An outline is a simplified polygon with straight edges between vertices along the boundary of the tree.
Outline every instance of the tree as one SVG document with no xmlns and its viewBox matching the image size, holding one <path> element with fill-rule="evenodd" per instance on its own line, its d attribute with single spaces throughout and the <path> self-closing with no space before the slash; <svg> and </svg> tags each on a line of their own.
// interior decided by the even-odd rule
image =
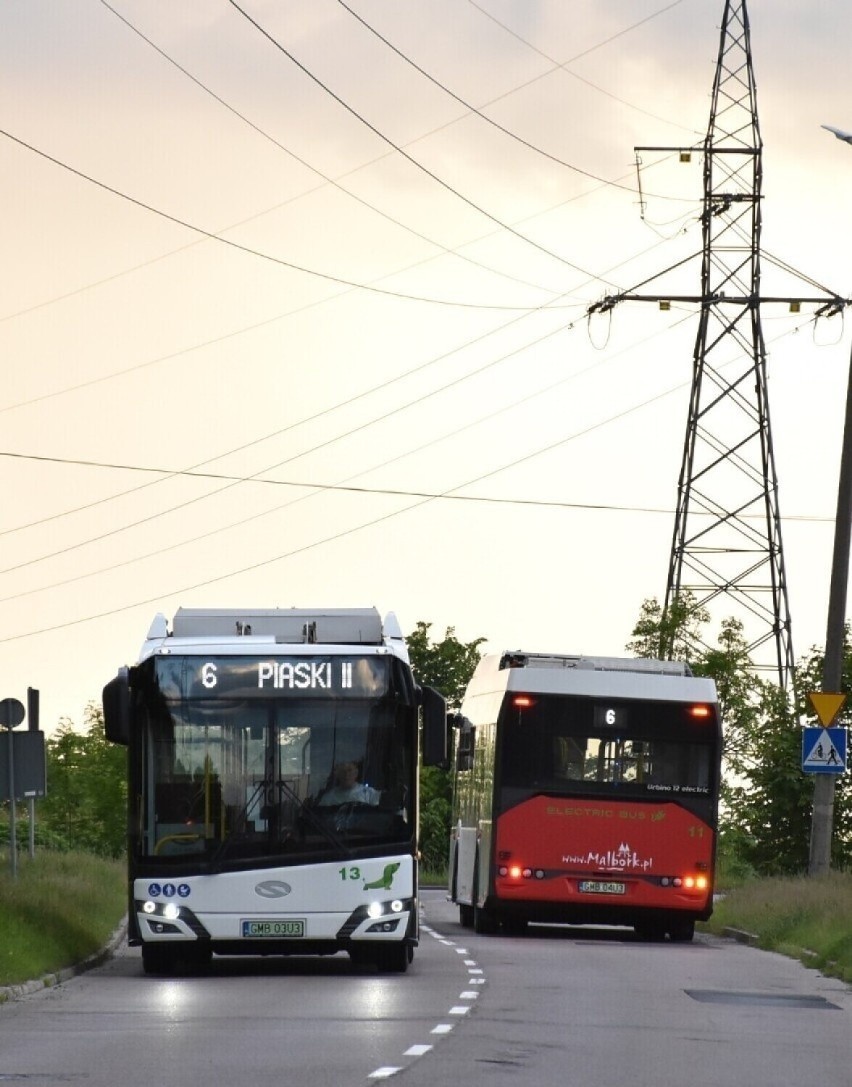
<svg viewBox="0 0 852 1087">
<path fill-rule="evenodd" d="M 716 648 L 707 648 L 701 629 L 707 618 L 685 607 L 679 617 L 691 625 L 687 636 L 671 630 L 673 645 L 695 647 L 687 658 L 694 673 L 715 679 L 724 728 L 724 774 L 720 823 L 721 841 L 736 852 L 735 860 L 763 874 L 793 874 L 806 870 L 812 809 L 813 781 L 801 770 L 801 732 L 797 722 L 812 712 L 799 694 L 794 704 L 778 686 L 756 676 L 739 620 L 724 620 Z M 838 782 L 835 798 L 835 833 L 833 843 L 833 863 L 840 868 L 852 865 L 852 793 L 845 779 Z M 641 656 L 653 656 L 660 639 L 661 610 L 655 600 L 645 600 L 629 648 Z M 820 689 L 823 653 L 815 649 L 797 668 L 799 692 Z M 844 657 L 844 691 L 852 688 L 852 653 L 847 636 Z"/>
<path fill-rule="evenodd" d="M 706 609 L 696 606 L 694 595 L 687 591 L 675 598 L 664 617 L 662 607 L 656 598 L 648 598 L 642 602 L 640 617 L 633 630 L 634 640 L 627 644 L 626 650 L 637 657 L 655 659 L 659 658 L 686 661 L 695 658 L 702 643 L 701 629 L 709 620 L 709 614 Z"/>
<path fill-rule="evenodd" d="M 436 688 L 445 696 L 450 711 L 456 711 L 460 708 L 465 689 L 481 656 L 478 648 L 486 639 L 481 637 L 465 644 L 455 637 L 455 627 L 447 627 L 443 641 L 430 643 L 431 624 L 420 620 L 406 640 L 413 670 L 418 682 Z M 452 784 L 448 772 L 435 767 L 423 767 L 420 776 L 420 847 L 424 868 L 432 872 L 443 871 L 447 864 L 452 806 Z"/>
<path fill-rule="evenodd" d="M 70 719 L 62 718 L 56 733 L 47 739 L 47 796 L 39 801 L 39 819 L 53 842 L 69 849 L 80 849 L 115 858 L 123 854 L 126 844 L 127 803 L 126 798 L 126 749 L 106 741 L 102 709 L 90 702 L 84 714 L 85 732 L 76 732 Z"/>
<path fill-rule="evenodd" d="M 413 670 L 418 682 L 435 688 L 441 692 L 447 700 L 449 710 L 454 711 L 460 707 L 466 686 L 481 656 L 478 647 L 487 639 L 480 637 L 468 643 L 461 642 L 455 637 L 455 627 L 447 627 L 444 638 L 441 642 L 430 643 L 429 634 L 432 624 L 420 620 L 406 640 Z"/>
</svg>

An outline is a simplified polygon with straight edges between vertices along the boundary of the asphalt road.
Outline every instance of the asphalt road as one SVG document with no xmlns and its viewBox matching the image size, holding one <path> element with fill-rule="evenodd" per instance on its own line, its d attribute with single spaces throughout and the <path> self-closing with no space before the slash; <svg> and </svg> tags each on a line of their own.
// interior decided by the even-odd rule
<svg viewBox="0 0 852 1087">
<path fill-rule="evenodd" d="M 76 1084 L 92 1087 L 227 1087 L 272 1083 L 295 1087 L 346 1087 L 392 1080 L 404 1086 L 529 1084 L 538 1087 L 689 1087 L 778 1087 L 793 1084 L 852 1087 L 852 991 L 788 959 L 727 941 L 698 935 L 693 944 L 643 944 L 628 931 L 533 927 L 527 936 L 478 936 L 462 927 L 442 891 L 426 890 L 423 942 L 407 975 L 387 976 L 353 968 L 345 955 L 328 959 L 216 960 L 208 975 L 169 979 L 144 976 L 138 950 L 123 948 L 108 963 L 59 985 L 0 1006 L 0 1082 L 35 1087 Z"/>
</svg>

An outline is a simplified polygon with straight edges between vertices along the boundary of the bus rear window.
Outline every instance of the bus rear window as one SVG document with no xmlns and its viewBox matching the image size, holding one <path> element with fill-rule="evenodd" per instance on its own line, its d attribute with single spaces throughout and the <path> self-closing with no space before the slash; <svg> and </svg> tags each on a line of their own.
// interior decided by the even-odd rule
<svg viewBox="0 0 852 1087">
<path fill-rule="evenodd" d="M 609 724 L 593 700 L 586 698 L 538 695 L 531 705 L 519 705 L 514 699 L 503 708 L 501 761 L 503 785 L 519 788 L 544 788 L 554 791 L 581 788 L 597 791 L 628 787 L 648 792 L 710 794 L 714 786 L 712 776 L 717 744 L 714 721 L 697 723 L 682 703 L 619 703 L 615 726 Z"/>
</svg>

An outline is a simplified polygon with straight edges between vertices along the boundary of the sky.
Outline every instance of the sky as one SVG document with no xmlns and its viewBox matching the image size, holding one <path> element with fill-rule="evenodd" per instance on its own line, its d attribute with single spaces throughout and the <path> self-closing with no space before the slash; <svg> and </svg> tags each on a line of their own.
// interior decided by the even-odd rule
<svg viewBox="0 0 852 1087">
<path fill-rule="evenodd" d="M 0 213 L 3 225 L 0 420 L 0 697 L 26 698 L 27 686 L 41 690 L 41 727 L 50 733 L 64 717 L 82 728 L 84 711 L 121 666 L 134 662 L 154 616 L 184 607 L 373 607 L 396 613 L 405 633 L 428 621 L 433 638 L 486 639 L 483 649 L 622 655 L 645 598 L 664 596 L 697 330 L 696 307 L 626 303 L 588 319 L 592 302 L 660 273 L 700 248 L 701 156 L 644 155 L 642 214 L 633 147 L 700 145 L 707 127 L 724 0 L 238 0 L 7 0 L 0 10 Z M 763 151 L 763 249 L 845 298 L 852 285 L 852 149 L 819 126 L 852 129 L 852 7 L 822 0 L 750 0 L 749 17 Z M 842 322 L 767 304 L 762 313 L 794 654 L 824 643 L 839 458 L 852 337 Z M 698 262 L 679 272 L 682 293 L 699 292 Z M 771 270 L 763 293 L 794 291 Z"/>
</svg>

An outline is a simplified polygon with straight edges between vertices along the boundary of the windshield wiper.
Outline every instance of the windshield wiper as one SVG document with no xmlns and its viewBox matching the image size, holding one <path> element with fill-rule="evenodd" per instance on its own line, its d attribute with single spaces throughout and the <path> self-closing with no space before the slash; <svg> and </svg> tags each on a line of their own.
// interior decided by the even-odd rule
<svg viewBox="0 0 852 1087">
<path fill-rule="evenodd" d="M 235 820 L 235 826 L 242 826 L 242 830 L 231 834 L 220 843 L 210 860 L 211 866 L 217 866 L 224 861 L 233 844 L 245 839 L 246 835 L 245 829 L 247 813 L 260 798 L 266 796 L 268 790 L 276 786 L 280 792 L 284 792 L 295 805 L 299 814 L 305 818 L 308 823 L 337 850 L 347 857 L 352 857 L 352 850 L 325 821 L 320 818 L 311 806 L 301 799 L 288 783 L 282 780 L 275 782 L 265 780 L 258 783 L 249 798 L 240 810 Z M 282 842 L 279 829 L 276 835 L 277 839 L 275 844 L 280 847 Z"/>
<path fill-rule="evenodd" d="M 300 813 L 304 816 L 311 825 L 333 845 L 347 856 L 352 856 L 352 850 L 336 833 L 328 824 L 319 817 L 312 806 L 308 805 L 306 801 L 302 800 L 287 782 L 280 780 L 277 784 L 296 804 Z"/>
</svg>

